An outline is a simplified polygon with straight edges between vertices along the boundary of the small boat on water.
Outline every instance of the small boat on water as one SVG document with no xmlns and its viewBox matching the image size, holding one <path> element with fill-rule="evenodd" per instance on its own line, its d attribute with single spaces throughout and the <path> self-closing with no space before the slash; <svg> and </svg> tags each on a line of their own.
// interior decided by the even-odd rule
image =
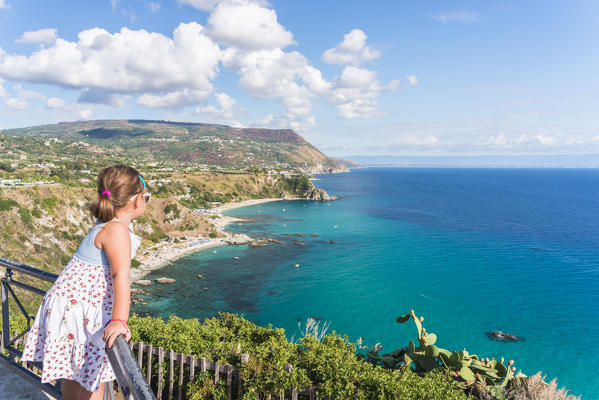
<svg viewBox="0 0 599 400">
<path fill-rule="evenodd" d="M 507 333 L 500 331 L 493 331 L 491 332 L 487 332 L 487 336 L 491 339 L 493 340 L 506 342 L 509 341 L 524 341 L 524 338 L 516 336 L 512 334 Z"/>
</svg>

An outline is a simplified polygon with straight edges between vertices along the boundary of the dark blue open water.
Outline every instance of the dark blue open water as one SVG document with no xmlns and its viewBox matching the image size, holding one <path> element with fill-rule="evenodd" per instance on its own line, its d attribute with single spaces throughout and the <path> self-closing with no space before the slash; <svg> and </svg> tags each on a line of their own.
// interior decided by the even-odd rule
<svg viewBox="0 0 599 400">
<path fill-rule="evenodd" d="M 333 202 L 275 202 L 232 210 L 226 214 L 254 218 L 256 222 L 228 225 L 228 230 L 247 233 L 255 237 L 273 237 L 284 241 L 283 245 L 272 244 L 265 247 L 227 246 L 192 254 L 154 273 L 148 277 L 169 276 L 178 280 L 172 285 L 152 285 L 149 305 L 136 305 L 132 310 L 141 314 L 206 318 L 222 311 L 243 313 L 249 320 L 285 328 L 290 337 L 298 332 L 297 323 L 311 316 L 331 321 L 331 330 L 348 334 L 353 342 L 361 335 L 369 345 L 382 341 L 386 352 L 405 345 L 416 335 L 413 326 L 396 324 L 395 317 L 412 309 L 425 317 L 424 327 L 437 334 L 440 347 L 458 350 L 464 348 L 481 356 L 513 358 L 526 375 L 540 370 L 585 399 L 599 399 L 599 370 L 596 365 L 599 354 L 599 170 L 555 169 L 423 169 L 366 168 L 343 174 L 319 176 L 316 185 L 344 198 Z M 526 338 L 524 342 L 504 343 L 489 340 L 486 331 L 501 330 Z M 304 233 L 305 237 L 289 236 L 284 233 Z M 199 272 L 207 279 L 195 278 Z"/>
</svg>

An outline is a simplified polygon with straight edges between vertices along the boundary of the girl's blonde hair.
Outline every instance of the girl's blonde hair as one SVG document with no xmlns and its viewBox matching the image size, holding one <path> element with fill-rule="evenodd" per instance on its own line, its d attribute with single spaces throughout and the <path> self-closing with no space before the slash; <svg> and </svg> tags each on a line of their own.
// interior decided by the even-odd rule
<svg viewBox="0 0 599 400">
<path fill-rule="evenodd" d="M 130 198 L 136 194 L 143 192 L 144 188 L 139 172 L 129 166 L 118 164 L 103 169 L 99 172 L 98 177 L 97 196 L 90 206 L 90 210 L 91 214 L 102 222 L 107 222 L 112 220 L 115 216 L 115 211 L 127 205 Z"/>
</svg>

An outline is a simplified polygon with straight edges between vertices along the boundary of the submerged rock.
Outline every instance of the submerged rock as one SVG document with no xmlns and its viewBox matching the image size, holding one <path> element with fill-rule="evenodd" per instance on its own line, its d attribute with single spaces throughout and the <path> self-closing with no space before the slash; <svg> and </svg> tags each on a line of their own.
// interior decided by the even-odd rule
<svg viewBox="0 0 599 400">
<path fill-rule="evenodd" d="M 152 282 L 149 280 L 139 280 L 133 283 L 142 286 L 148 286 L 152 285 Z"/>
<path fill-rule="evenodd" d="M 162 277 L 156 279 L 156 282 L 161 283 L 174 283 L 176 280 L 172 278 Z"/>
<path fill-rule="evenodd" d="M 138 288 L 131 288 L 130 291 L 131 294 L 137 294 L 148 295 L 148 293 L 142 289 Z"/>
<path fill-rule="evenodd" d="M 250 244 L 251 247 L 262 247 L 267 245 L 268 244 L 268 240 L 266 239 L 258 239 L 260 240 L 256 240 L 251 243 Z"/>
<path fill-rule="evenodd" d="M 487 332 L 487 335 L 490 339 L 498 341 L 522 341 L 525 339 L 511 334 L 500 331 L 493 331 L 491 332 Z"/>
<path fill-rule="evenodd" d="M 201 279 L 205 279 L 202 274 L 198 274 L 197 277 L 197 278 Z"/>
</svg>

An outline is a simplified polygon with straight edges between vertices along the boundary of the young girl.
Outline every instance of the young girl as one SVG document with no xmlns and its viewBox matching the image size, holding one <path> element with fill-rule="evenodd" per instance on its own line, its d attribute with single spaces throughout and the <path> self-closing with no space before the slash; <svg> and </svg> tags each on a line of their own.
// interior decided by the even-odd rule
<svg viewBox="0 0 599 400">
<path fill-rule="evenodd" d="M 135 169 L 124 165 L 116 165 L 103 169 L 98 176 L 97 197 L 90 206 L 90 212 L 98 219 L 45 296 L 26 340 L 22 360 L 29 361 L 43 361 L 42 383 L 61 378 L 63 400 L 102 399 L 104 383 L 114 380 L 115 376 L 105 351 L 105 346 L 112 347 L 115 338 L 122 333 L 129 342 L 131 335 L 127 325 L 130 303 L 130 263 L 142 239 L 131 231 L 131 221 L 142 215 L 150 198 L 144 179 Z"/>
</svg>

